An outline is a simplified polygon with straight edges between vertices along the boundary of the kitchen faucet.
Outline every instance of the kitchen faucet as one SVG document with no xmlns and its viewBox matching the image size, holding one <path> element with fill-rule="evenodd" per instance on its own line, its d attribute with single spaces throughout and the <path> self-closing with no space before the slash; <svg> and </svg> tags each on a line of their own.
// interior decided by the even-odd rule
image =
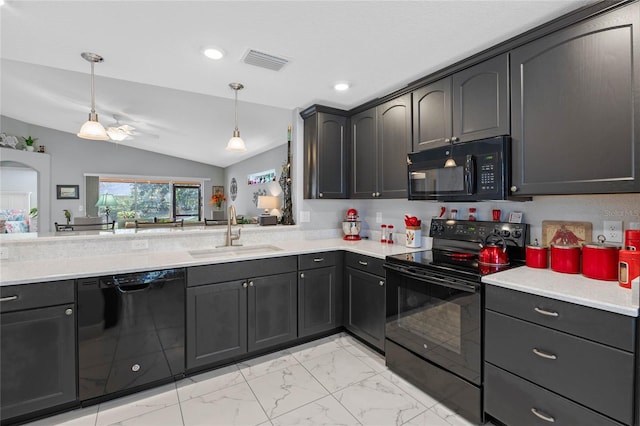
<svg viewBox="0 0 640 426">
<path fill-rule="evenodd" d="M 232 225 L 237 225 L 237 219 L 235 207 L 233 205 L 229 205 L 227 215 L 227 229 L 225 246 L 233 246 L 233 240 L 240 240 L 241 230 L 239 227 L 237 234 L 233 234 L 231 228 Z"/>
</svg>

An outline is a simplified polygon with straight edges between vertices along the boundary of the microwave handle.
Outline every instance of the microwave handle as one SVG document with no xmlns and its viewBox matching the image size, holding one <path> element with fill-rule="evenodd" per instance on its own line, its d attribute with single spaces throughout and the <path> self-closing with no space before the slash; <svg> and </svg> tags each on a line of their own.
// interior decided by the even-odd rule
<svg viewBox="0 0 640 426">
<path fill-rule="evenodd" d="M 471 195 L 475 193 L 475 181 L 474 183 L 475 175 L 475 163 L 472 155 L 467 155 L 466 158 L 464 170 L 464 181 L 467 195 Z"/>
</svg>

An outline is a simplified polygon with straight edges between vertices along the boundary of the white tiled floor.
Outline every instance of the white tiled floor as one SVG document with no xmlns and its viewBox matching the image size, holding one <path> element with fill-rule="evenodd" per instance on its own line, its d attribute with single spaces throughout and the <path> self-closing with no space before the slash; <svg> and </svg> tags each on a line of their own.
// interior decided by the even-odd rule
<svg viewBox="0 0 640 426">
<path fill-rule="evenodd" d="M 184 379 L 179 382 L 34 422 L 30 426 L 72 425 L 77 426 L 129 425 L 135 426 L 250 425 L 378 425 L 443 426 L 471 424 L 387 369 L 381 356 L 345 333 L 332 336 L 282 351 Z"/>
</svg>

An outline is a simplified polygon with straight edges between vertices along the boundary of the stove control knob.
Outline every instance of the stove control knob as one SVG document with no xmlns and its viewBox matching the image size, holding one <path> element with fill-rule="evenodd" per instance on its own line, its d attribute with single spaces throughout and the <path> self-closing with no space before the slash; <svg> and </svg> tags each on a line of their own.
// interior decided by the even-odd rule
<svg viewBox="0 0 640 426">
<path fill-rule="evenodd" d="M 510 231 L 506 230 L 502 230 L 504 231 L 501 231 L 500 235 L 505 238 L 510 236 Z"/>
<path fill-rule="evenodd" d="M 514 238 L 520 238 L 522 235 L 521 231 L 519 230 L 515 230 L 513 233 Z"/>
</svg>

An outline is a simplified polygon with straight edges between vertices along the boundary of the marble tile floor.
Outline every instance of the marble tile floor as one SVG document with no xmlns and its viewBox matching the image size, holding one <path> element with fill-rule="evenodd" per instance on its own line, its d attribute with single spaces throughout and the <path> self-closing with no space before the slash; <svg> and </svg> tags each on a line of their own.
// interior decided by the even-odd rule
<svg viewBox="0 0 640 426">
<path fill-rule="evenodd" d="M 164 386 L 33 422 L 28 426 L 100 426 L 113 425 L 134 426 L 257 425 L 261 426 L 308 425 L 372 425 L 443 426 L 471 424 L 387 369 L 383 357 L 347 334 L 341 333 L 289 349 L 194 376 Z"/>
</svg>

